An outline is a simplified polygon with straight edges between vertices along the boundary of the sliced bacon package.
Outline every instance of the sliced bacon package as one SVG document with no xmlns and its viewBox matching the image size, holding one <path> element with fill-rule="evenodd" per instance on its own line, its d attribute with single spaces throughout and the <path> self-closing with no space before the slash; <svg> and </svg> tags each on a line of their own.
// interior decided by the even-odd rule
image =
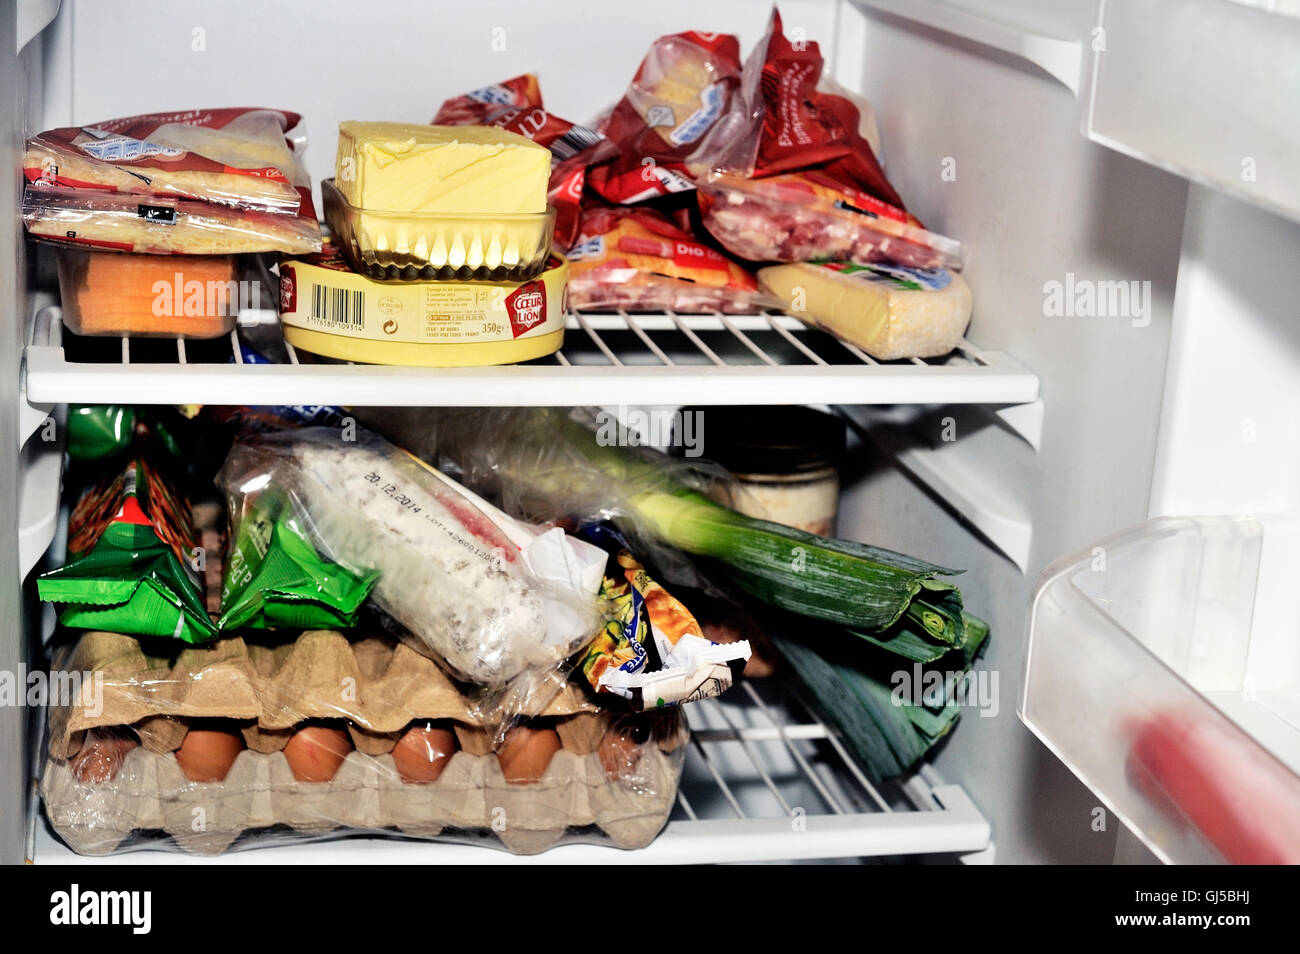
<svg viewBox="0 0 1300 954">
<path fill-rule="evenodd" d="M 597 131 L 557 117 L 544 107 L 537 77 L 533 73 L 523 75 L 446 100 L 431 122 L 435 125 L 493 125 L 524 136 L 549 149 L 552 154 L 552 168 L 547 200 L 557 211 L 554 241 L 557 246 L 565 248 L 577 239 L 581 200 L 589 166 L 617 155 L 617 147 Z"/>
<path fill-rule="evenodd" d="M 702 221 L 711 234 L 734 255 L 756 261 L 848 260 L 861 263 L 892 262 L 918 268 L 961 268 L 964 256 L 960 243 L 926 229 L 907 209 L 885 174 L 865 131 L 872 125 L 856 104 L 822 76 L 823 60 L 816 42 L 793 44 L 783 34 L 780 13 L 774 9 L 768 32 L 745 63 L 743 81 L 731 109 L 689 164 L 698 186 Z"/>
<path fill-rule="evenodd" d="M 584 206 L 579 239 L 569 251 L 570 271 L 568 298 L 574 308 L 593 310 L 624 309 L 635 311 L 716 312 L 742 314 L 780 305 L 761 292 L 754 277 L 745 269 L 678 226 L 663 213 L 648 207 L 625 207 L 599 204 Z"/>
<path fill-rule="evenodd" d="M 199 200 L 249 209 L 291 213 L 299 211 L 300 195 L 294 185 L 307 182 L 295 157 L 295 143 L 287 138 L 302 118 L 296 113 L 264 108 L 219 108 L 147 114 L 42 132 L 26 142 L 24 176 L 33 187 L 83 189 Z"/>
<path fill-rule="evenodd" d="M 611 161 L 589 171 L 590 186 L 604 199 L 615 204 L 628 204 L 667 194 L 688 191 L 694 188 L 688 169 L 697 152 L 712 139 L 717 122 L 729 113 L 741 78 L 740 47 L 736 36 L 691 31 L 657 38 L 640 65 L 628 89 L 600 129 L 619 148 L 619 155 Z"/>
</svg>

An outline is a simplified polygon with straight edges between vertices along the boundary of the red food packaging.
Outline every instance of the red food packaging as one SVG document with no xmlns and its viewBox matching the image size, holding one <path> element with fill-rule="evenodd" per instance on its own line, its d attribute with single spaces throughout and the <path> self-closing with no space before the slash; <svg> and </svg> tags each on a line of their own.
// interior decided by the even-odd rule
<svg viewBox="0 0 1300 954">
<path fill-rule="evenodd" d="M 964 254 L 959 242 L 928 231 L 908 211 L 886 176 L 863 130 L 863 115 L 851 99 L 828 88 L 822 77 L 823 60 L 816 42 L 792 43 L 783 35 L 780 14 L 774 9 L 767 34 L 745 64 L 743 84 L 728 115 L 691 163 L 697 179 L 702 223 L 725 248 L 744 259 L 769 261 L 848 260 L 862 263 L 891 262 L 919 268 L 961 268 Z"/>
<path fill-rule="evenodd" d="M 1285 767 L 1253 746 L 1224 719 L 1203 717 L 1193 713 L 1163 712 L 1130 726 L 1132 740 L 1127 766 L 1130 777 L 1165 813 L 1193 826 L 1227 861 L 1236 864 L 1300 864 L 1300 785 Z"/>
<path fill-rule="evenodd" d="M 593 189 L 609 202 L 624 204 L 694 188 L 687 169 L 697 151 L 705 145 L 719 119 L 728 114 L 740 82 L 740 56 L 738 40 L 733 35 L 689 32 L 657 38 L 640 65 L 628 89 L 601 128 L 619 150 L 617 158 L 589 170 L 589 180 Z"/>
<path fill-rule="evenodd" d="M 552 169 L 548 191 L 548 203 L 557 209 L 554 243 L 560 247 L 567 247 L 577 239 L 581 201 L 588 165 L 610 158 L 617 152 L 617 148 L 598 132 L 553 115 L 544 107 L 537 77 L 531 73 L 523 75 L 446 100 L 433 119 L 433 125 L 493 125 L 524 136 L 549 149 L 552 154 Z"/>
<path fill-rule="evenodd" d="M 567 297 L 574 308 L 599 310 L 620 308 L 637 311 L 750 313 L 770 304 L 749 272 L 717 251 L 702 244 L 661 213 L 648 207 L 585 206 L 578 241 L 569 251 L 570 271 Z"/>
</svg>

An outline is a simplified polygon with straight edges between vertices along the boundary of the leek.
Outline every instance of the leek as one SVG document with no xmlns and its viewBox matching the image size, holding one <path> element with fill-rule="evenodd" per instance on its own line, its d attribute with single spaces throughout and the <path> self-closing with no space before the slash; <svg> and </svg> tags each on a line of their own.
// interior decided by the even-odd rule
<svg viewBox="0 0 1300 954">
<path fill-rule="evenodd" d="M 628 506 L 633 522 L 662 542 L 694 555 L 712 558 L 722 564 L 736 584 L 759 600 L 800 615 L 870 631 L 889 628 L 906 614 L 932 640 L 952 648 L 962 640 L 961 602 L 956 586 L 933 579 L 937 575 L 958 572 L 864 544 L 818 536 L 787 526 L 752 518 L 725 507 L 690 489 L 668 492 L 642 492 L 629 497 Z"/>
</svg>

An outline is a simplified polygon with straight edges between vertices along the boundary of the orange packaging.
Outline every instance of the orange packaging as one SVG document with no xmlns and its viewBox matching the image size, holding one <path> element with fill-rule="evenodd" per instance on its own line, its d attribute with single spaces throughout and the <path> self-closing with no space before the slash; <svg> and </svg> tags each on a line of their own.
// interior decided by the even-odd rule
<svg viewBox="0 0 1300 954">
<path fill-rule="evenodd" d="M 58 259 L 64 325 L 76 334 L 206 338 L 224 336 L 233 328 L 241 306 L 258 307 L 256 283 L 239 283 L 237 256 L 185 256 L 147 255 L 59 248 Z"/>
<path fill-rule="evenodd" d="M 714 249 L 700 243 L 659 212 L 647 208 L 597 206 L 584 208 L 579 238 L 570 251 L 569 303 L 577 308 L 623 308 L 631 310 L 720 311 L 736 313 L 750 312 L 765 304 L 753 275 Z"/>
</svg>

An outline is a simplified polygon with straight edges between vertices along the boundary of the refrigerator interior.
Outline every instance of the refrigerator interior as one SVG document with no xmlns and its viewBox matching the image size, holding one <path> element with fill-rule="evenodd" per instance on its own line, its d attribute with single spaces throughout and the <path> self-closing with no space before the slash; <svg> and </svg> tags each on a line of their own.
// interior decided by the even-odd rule
<svg viewBox="0 0 1300 954">
<path fill-rule="evenodd" d="M 185 352 L 162 363 L 133 361 L 126 342 L 120 363 L 78 367 L 65 359 L 52 301 L 28 293 L 19 227 L 0 238 L 12 322 L 0 358 L 25 375 L 4 374 L 0 439 L 28 450 L 0 473 L 0 497 L 32 501 L 5 513 L 4 539 L 30 538 L 26 549 L 0 548 L 0 668 L 16 668 L 36 621 L 16 582 L 55 533 L 58 451 L 31 441 L 41 422 L 65 402 L 218 403 L 234 394 L 241 403 L 659 405 L 694 403 L 802 403 L 840 408 L 861 444 L 840 505 L 839 534 L 962 568 L 965 604 L 992 624 L 992 642 L 979 667 L 995 680 L 991 706 L 967 712 L 926 768 L 888 798 L 861 786 L 850 765 L 807 767 L 803 741 L 828 734 L 797 700 L 767 700 L 742 687 L 734 704 L 702 707 L 696 724 L 725 751 L 696 765 L 685 791 L 721 814 L 753 821 L 745 842 L 708 827 L 671 828 L 642 856 L 647 860 L 717 860 L 746 843 L 749 861 L 832 855 L 791 835 L 789 809 L 807 803 L 828 821 L 807 828 L 823 841 L 850 838 L 861 857 L 931 854 L 1021 862 L 1111 862 L 1123 827 L 1109 802 L 1088 787 L 1017 718 L 1036 580 L 1048 564 L 1153 516 L 1300 511 L 1295 261 L 1300 257 L 1300 200 L 1276 167 L 1297 124 L 1240 112 L 1232 94 L 1262 82 L 1223 63 L 1186 77 L 1195 51 L 1217 41 L 1230 52 L 1261 41 L 1294 51 L 1300 19 L 1217 0 L 1153 4 L 1143 17 L 1115 3 L 1017 0 L 786 0 L 784 26 L 820 43 L 836 80 L 872 101 L 890 179 L 922 222 L 966 243 L 975 310 L 963 347 L 950 361 L 878 365 L 858 353 L 826 352 L 792 319 L 599 316 L 571 323 L 563 360 L 543 367 L 426 372 L 408 369 L 279 367 L 255 380 Z M 365 7 L 326 1 L 66 0 L 20 3 L 0 27 L 3 80 L 4 159 L 16 170 L 23 136 L 41 129 L 154 110 L 234 103 L 281 105 L 306 116 L 312 183 L 331 175 L 337 122 L 362 116 L 425 123 L 445 97 L 528 71 L 538 72 L 549 108 L 585 122 L 616 98 L 653 37 L 685 28 L 737 33 L 746 52 L 763 32 L 770 8 L 745 0 L 697 0 L 598 8 L 574 2 L 447 5 L 384 0 Z M 69 858 L 44 827 L 18 772 L 0 782 L 0 860 Z M 1121 315 L 1053 315 L 1047 288 L 1077 280 L 1132 283 L 1140 305 Z M 514 861 L 496 852 L 365 840 L 346 843 L 358 858 Z M 32 761 L 27 712 L 0 710 L 0 758 Z M 1227 91 L 1196 114 L 1167 82 L 1169 75 Z M 1240 165 L 1216 127 L 1248 140 L 1257 178 L 1233 176 Z M 291 860 L 338 860 L 339 845 L 270 849 Z M 1294 112 L 1300 76 L 1289 72 L 1267 94 Z M 607 860 L 608 850 L 566 846 L 540 860 Z M 1296 569 L 1294 550 L 1268 555 L 1268 574 Z M 16 174 L 0 205 L 12 223 L 21 188 Z M 1277 693 L 1292 699 L 1298 682 L 1284 680 Z M 109 861 L 160 860 L 140 852 Z M 1133 118 L 1166 115 L 1164 128 Z M 1150 32 L 1164 16 L 1168 35 Z"/>
</svg>

